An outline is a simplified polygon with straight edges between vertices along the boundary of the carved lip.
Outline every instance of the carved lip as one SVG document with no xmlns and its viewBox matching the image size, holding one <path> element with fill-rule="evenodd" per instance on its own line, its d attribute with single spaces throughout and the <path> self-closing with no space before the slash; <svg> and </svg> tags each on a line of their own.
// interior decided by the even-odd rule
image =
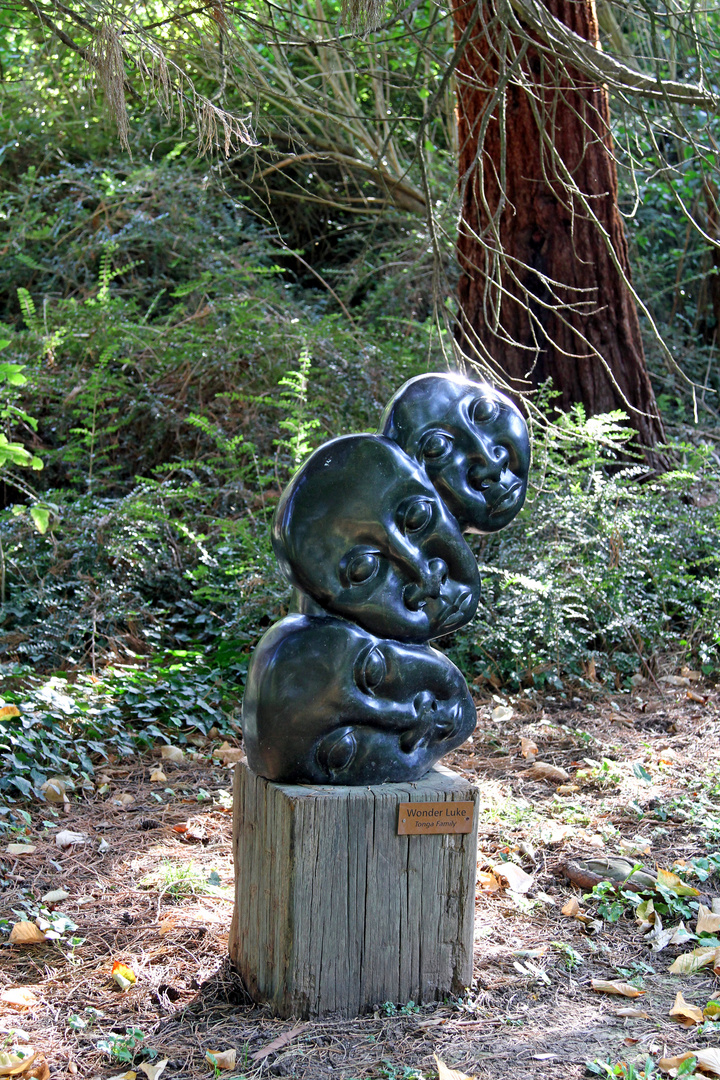
<svg viewBox="0 0 720 1080">
<path fill-rule="evenodd" d="M 522 488 L 522 481 L 516 481 L 499 500 L 495 503 L 490 511 L 490 517 L 501 514 L 512 508 L 518 502 Z"/>
<path fill-rule="evenodd" d="M 456 620 L 458 616 L 464 616 L 467 612 L 468 607 L 472 604 L 473 596 L 472 592 L 468 590 L 462 593 L 458 601 L 448 605 L 438 621 L 438 626 L 443 626 L 449 622 Z"/>
</svg>

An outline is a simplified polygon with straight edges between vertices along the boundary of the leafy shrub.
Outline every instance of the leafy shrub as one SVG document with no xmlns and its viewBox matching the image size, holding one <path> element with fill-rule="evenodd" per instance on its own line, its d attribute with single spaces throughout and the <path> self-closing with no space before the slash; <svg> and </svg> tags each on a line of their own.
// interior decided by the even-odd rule
<svg viewBox="0 0 720 1080">
<path fill-rule="evenodd" d="M 485 583 L 478 614 L 471 626 L 458 634 L 450 652 L 469 677 L 512 686 L 560 685 L 562 678 L 600 678 L 618 685 L 641 666 L 644 676 L 659 650 L 671 646 L 709 674 L 720 668 L 720 555 L 716 540 L 720 518 L 717 494 L 720 471 L 708 447 L 675 446 L 685 465 L 650 481 L 640 483 L 641 467 L 619 467 L 618 454 L 625 438 L 616 416 L 587 418 L 578 406 L 554 428 L 550 427 L 535 447 L 531 497 L 515 523 L 505 532 L 483 538 L 476 547 Z"/>
</svg>

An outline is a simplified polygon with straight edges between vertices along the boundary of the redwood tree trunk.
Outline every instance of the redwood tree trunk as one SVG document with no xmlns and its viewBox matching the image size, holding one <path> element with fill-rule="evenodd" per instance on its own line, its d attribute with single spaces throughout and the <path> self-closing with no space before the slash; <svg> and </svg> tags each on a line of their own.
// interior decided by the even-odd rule
<svg viewBox="0 0 720 1080">
<path fill-rule="evenodd" d="M 617 176 L 612 153 L 607 92 L 561 62 L 542 54 L 532 43 L 518 62 L 522 41 L 506 33 L 491 0 L 454 0 L 456 38 L 460 37 L 480 4 L 479 16 L 457 71 L 462 210 L 458 246 L 461 275 L 459 287 L 461 344 L 469 355 L 480 355 L 498 367 L 517 390 L 533 389 L 551 376 L 562 410 L 582 401 L 589 415 L 624 408 L 646 447 L 665 438 L 645 362 L 636 307 L 620 270 L 629 277 L 627 247 L 617 201 Z M 587 40 L 599 40 L 594 0 L 543 0 L 550 12 Z M 502 72 L 515 61 L 516 66 L 501 93 Z M 611 252 L 591 214 L 595 214 L 610 238 Z M 586 195 L 590 213 L 580 196 Z"/>
</svg>

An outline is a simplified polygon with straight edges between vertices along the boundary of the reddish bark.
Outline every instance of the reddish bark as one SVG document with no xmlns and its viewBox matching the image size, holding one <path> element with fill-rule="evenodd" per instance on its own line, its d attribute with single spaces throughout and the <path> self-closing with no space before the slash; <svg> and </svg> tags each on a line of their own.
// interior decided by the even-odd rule
<svg viewBox="0 0 720 1080">
<path fill-rule="evenodd" d="M 519 65 L 528 90 L 515 75 L 505 91 L 506 173 L 504 184 L 500 180 L 502 126 L 493 93 L 498 86 L 503 29 L 491 0 L 453 0 L 457 40 L 480 4 L 480 14 L 457 72 L 462 212 L 458 244 L 461 278 L 459 288 L 461 342 L 466 352 L 486 357 L 499 368 L 518 390 L 532 389 L 551 376 L 563 410 L 581 401 L 590 415 L 622 407 L 648 447 L 663 440 L 664 434 L 646 367 L 635 303 L 618 267 L 629 276 L 627 247 L 617 201 L 617 175 L 613 160 L 607 92 L 559 60 L 543 56 L 532 44 Z M 543 0 L 550 12 L 587 40 L 599 40 L 594 0 Z M 503 296 L 488 286 L 497 247 L 507 253 L 510 266 L 502 270 Z M 585 197 L 611 240 L 612 252 L 580 199 L 564 184 L 563 167 Z M 554 163 L 546 141 L 551 141 L 562 164 Z M 490 230 L 492 215 L 497 215 L 497 239 Z M 523 43 L 511 37 L 510 43 L 517 51 Z M 504 54 L 512 61 L 512 47 Z"/>
</svg>

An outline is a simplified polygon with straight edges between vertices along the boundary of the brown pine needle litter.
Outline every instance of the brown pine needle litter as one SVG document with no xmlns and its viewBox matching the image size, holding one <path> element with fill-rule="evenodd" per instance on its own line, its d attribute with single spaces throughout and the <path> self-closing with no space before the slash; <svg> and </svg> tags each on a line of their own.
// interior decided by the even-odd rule
<svg viewBox="0 0 720 1080">
<path fill-rule="evenodd" d="M 345 1080 L 437 1080 L 436 1056 L 450 1068 L 478 1078 L 580 1080 L 587 1061 L 629 1062 L 680 1054 L 710 1044 L 698 1024 L 686 1029 L 669 1015 L 677 994 L 701 1011 L 719 994 L 712 964 L 680 977 L 667 972 L 675 958 L 703 942 L 651 948 L 652 905 L 640 912 L 617 891 L 588 897 L 563 873 L 564 864 L 625 858 L 651 871 L 673 870 L 701 893 L 677 898 L 692 908 L 661 915 L 661 929 L 683 922 L 693 932 L 700 902 L 709 914 L 720 893 L 720 879 L 692 875 L 692 863 L 720 848 L 720 694 L 706 685 L 703 703 L 667 689 L 662 699 L 651 686 L 631 695 L 554 700 L 526 695 L 509 701 L 499 721 L 491 698 L 480 700 L 474 738 L 443 763 L 478 781 L 482 796 L 478 863 L 484 887 L 478 890 L 474 985 L 462 997 L 419 1007 L 411 1002 L 378 1002 L 374 1012 L 358 1019 L 278 1020 L 252 1003 L 225 956 L 233 896 L 230 792 L 233 766 L 212 758 L 212 742 L 176 762 L 163 760 L 164 781 L 150 780 L 160 764 L 160 752 L 104 768 L 103 794 L 73 795 L 70 804 L 26 803 L 30 826 L 16 814 L 0 837 L 0 918 L 7 920 L 0 942 L 0 1039 L 8 1045 L 31 1045 L 55 1077 L 112 1078 L 167 1059 L 162 1080 L 209 1080 L 214 1074 L 205 1054 L 236 1050 L 231 1077 L 336 1077 Z M 592 980 L 617 980 L 642 988 L 642 1010 L 616 996 L 592 992 Z M 561 773 L 529 774 L 524 750 L 531 739 L 540 759 L 571 776 L 571 792 L 562 793 Z M 533 877 L 528 893 L 515 893 L 497 866 L 511 860 Z M 21 921 L 32 922 L 49 941 L 10 945 L 9 929 Z M 61 829 L 86 838 L 65 848 L 54 840 Z M 562 913 L 573 895 L 579 902 L 583 920 Z M 2 992 L 20 988 L 29 993 L 4 997 Z M 114 964 L 127 986 L 113 978 Z"/>
</svg>

